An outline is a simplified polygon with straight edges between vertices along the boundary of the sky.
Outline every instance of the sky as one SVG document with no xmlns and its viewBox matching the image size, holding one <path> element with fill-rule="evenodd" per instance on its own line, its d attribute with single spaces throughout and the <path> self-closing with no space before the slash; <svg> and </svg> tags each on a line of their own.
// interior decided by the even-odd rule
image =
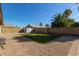
<svg viewBox="0 0 79 59">
<path fill-rule="evenodd" d="M 5 25 L 10 25 L 14 26 L 23 27 L 28 26 L 26 25 L 31 24 L 33 26 L 39 26 L 40 21 L 43 25 L 48 24 L 50 25 L 51 21 L 50 21 L 53 16 L 58 13 L 63 13 L 65 9 L 69 9 L 69 7 L 72 11 L 72 13 L 70 17 L 71 18 L 75 19 L 75 21 L 79 21 L 78 18 L 79 20 L 79 16 L 77 15 L 79 15 L 77 7 L 78 7 L 78 5 L 71 3 L 3 3 L 2 6 L 3 20 Z"/>
</svg>

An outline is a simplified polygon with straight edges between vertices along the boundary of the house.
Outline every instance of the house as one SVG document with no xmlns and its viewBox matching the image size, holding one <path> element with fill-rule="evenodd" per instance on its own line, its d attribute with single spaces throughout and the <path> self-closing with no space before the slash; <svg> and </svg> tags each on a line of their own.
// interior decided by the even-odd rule
<svg viewBox="0 0 79 59">
<path fill-rule="evenodd" d="M 29 25 L 28 25 L 24 28 L 24 32 L 27 33 L 31 33 L 33 30 L 33 26 Z"/>
</svg>

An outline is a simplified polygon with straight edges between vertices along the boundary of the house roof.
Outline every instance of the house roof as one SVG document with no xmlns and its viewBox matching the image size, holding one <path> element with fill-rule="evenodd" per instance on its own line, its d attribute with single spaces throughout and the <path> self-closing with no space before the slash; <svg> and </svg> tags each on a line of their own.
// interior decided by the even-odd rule
<svg viewBox="0 0 79 59">
<path fill-rule="evenodd" d="M 26 28 L 33 28 L 33 26 L 29 25 L 27 25 Z"/>
</svg>

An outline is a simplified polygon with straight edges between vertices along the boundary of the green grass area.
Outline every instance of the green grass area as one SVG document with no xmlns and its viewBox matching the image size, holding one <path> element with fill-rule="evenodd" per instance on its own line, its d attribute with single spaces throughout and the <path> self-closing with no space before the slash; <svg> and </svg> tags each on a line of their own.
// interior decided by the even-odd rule
<svg viewBox="0 0 79 59">
<path fill-rule="evenodd" d="M 43 34 L 22 34 L 22 37 L 26 37 L 31 39 L 36 42 L 41 43 L 46 43 L 51 41 L 61 36 L 57 35 L 53 35 Z"/>
</svg>

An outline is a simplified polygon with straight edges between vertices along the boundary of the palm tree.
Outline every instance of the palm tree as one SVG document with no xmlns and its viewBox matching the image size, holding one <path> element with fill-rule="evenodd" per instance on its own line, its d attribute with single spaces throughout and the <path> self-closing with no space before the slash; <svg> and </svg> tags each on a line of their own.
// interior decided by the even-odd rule
<svg viewBox="0 0 79 59">
<path fill-rule="evenodd" d="M 52 20 L 51 27 L 70 27 L 76 22 L 72 19 L 68 18 L 72 12 L 70 9 L 66 9 L 64 13 L 62 15 L 61 13 L 59 14 L 54 15 L 53 19 Z"/>
<path fill-rule="evenodd" d="M 63 18 L 62 14 L 61 13 L 59 14 L 54 15 L 53 19 L 50 21 L 54 21 L 50 24 L 52 24 L 52 27 L 58 27 L 62 26 L 61 22 Z"/>
</svg>

